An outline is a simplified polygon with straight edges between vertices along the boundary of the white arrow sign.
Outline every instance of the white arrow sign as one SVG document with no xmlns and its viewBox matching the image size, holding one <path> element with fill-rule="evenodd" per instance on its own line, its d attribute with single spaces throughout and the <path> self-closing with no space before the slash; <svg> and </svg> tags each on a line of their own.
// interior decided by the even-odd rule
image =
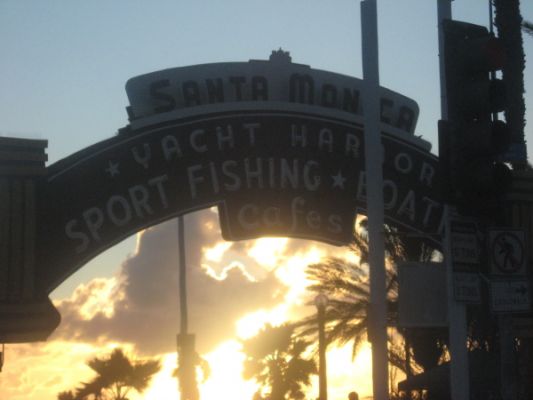
<svg viewBox="0 0 533 400">
<path fill-rule="evenodd" d="M 490 283 L 491 291 L 491 307 L 493 312 L 524 312 L 530 310 L 531 303 L 529 285 L 527 280 L 503 280 L 501 281 L 493 281 Z"/>
</svg>

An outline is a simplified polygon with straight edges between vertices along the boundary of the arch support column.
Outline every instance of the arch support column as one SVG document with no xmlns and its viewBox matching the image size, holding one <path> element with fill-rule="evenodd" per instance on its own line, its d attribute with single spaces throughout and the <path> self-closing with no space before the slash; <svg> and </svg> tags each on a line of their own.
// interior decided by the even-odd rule
<svg viewBox="0 0 533 400">
<path fill-rule="evenodd" d="M 39 187 L 46 173 L 45 163 L 47 159 L 46 153 L 47 141 L 26 139 L 0 137 L 0 342 L 12 343 L 44 340 L 59 324 L 59 315 L 47 297 L 38 295 L 35 290 L 36 260 L 35 256 L 36 242 L 36 219 Z"/>
</svg>

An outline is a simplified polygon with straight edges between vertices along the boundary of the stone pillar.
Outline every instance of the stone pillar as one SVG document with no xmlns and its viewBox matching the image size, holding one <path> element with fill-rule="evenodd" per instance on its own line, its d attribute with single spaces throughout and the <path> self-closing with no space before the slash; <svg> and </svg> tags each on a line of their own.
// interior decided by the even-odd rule
<svg viewBox="0 0 533 400">
<path fill-rule="evenodd" d="M 39 296 L 35 291 L 35 273 L 36 267 L 35 250 L 37 241 L 36 232 L 36 216 L 39 184 L 46 174 L 45 164 L 47 157 L 45 151 L 48 141 L 0 137 L 0 342 L 6 343 L 42 340 L 50 334 L 59 322 L 59 315 L 46 296 Z"/>
</svg>

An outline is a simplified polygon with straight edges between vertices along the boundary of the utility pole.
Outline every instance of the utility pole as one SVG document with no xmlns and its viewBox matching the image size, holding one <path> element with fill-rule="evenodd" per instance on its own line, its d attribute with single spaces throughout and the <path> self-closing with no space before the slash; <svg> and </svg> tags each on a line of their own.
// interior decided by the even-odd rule
<svg viewBox="0 0 533 400">
<path fill-rule="evenodd" d="M 323 294 L 318 294 L 314 300 L 317 311 L 317 320 L 319 340 L 319 400 L 328 400 L 327 389 L 327 379 L 326 356 L 326 348 L 327 346 L 325 334 L 325 313 L 328 302 L 327 296 Z"/>
<path fill-rule="evenodd" d="M 372 350 L 372 362 L 373 396 L 374 400 L 388 400 L 388 362 L 386 314 L 386 285 L 384 243 L 383 172 L 383 160 L 380 123 L 380 93 L 379 70 L 377 13 L 377 0 L 363 0 L 361 6 L 363 81 L 364 131 L 365 152 L 366 184 L 367 195 L 366 199 L 368 222 L 369 254 L 370 286 L 369 334 Z"/>
<path fill-rule="evenodd" d="M 452 207 L 448 204 L 444 204 L 444 216 L 445 222 L 443 243 L 444 261 L 446 269 L 448 315 L 450 350 L 451 354 L 449 383 L 451 400 L 469 400 L 469 374 L 468 355 L 466 345 L 467 334 L 466 319 L 466 306 L 455 301 L 453 291 L 453 266 L 451 256 L 451 215 Z M 452 19 L 452 0 L 437 0 L 438 22 L 439 61 L 441 100 L 441 119 L 448 120 L 448 98 L 446 89 L 445 48 L 443 21 Z"/>
<path fill-rule="evenodd" d="M 188 315 L 187 292 L 186 267 L 185 233 L 184 224 L 184 216 L 180 216 L 178 219 L 178 229 L 179 251 L 179 296 L 180 318 L 180 334 L 188 334 Z"/>
<path fill-rule="evenodd" d="M 512 135 L 512 141 L 509 153 L 509 160 L 513 165 L 514 169 L 523 170 L 527 164 L 527 151 L 524 139 L 524 117 L 525 109 L 523 96 L 524 88 L 524 81 L 523 72 L 525 65 L 524 54 L 522 42 L 521 29 L 522 20 L 519 8 L 519 1 L 515 0 L 504 2 L 495 0 L 496 12 L 496 21 L 493 20 L 493 2 L 490 3 L 490 25 L 492 33 L 494 21 L 496 24 L 499 36 L 504 43 L 507 54 L 505 66 L 502 73 L 506 86 L 506 94 L 509 100 L 505 112 L 505 116 Z M 497 316 L 500 351 L 500 394 L 503 400 L 512 400 L 516 398 L 518 391 L 518 375 L 516 365 L 515 340 L 512 327 L 513 319 L 511 314 L 505 313 Z"/>
<path fill-rule="evenodd" d="M 495 23 L 498 32 L 498 36 L 503 43 L 505 51 L 505 61 L 502 74 L 505 85 L 507 100 L 507 106 L 504 113 L 511 135 L 511 144 L 505 160 L 512 164 L 515 170 L 522 170 L 527 169 L 527 149 L 524 137 L 525 114 L 524 93 L 524 78 L 525 60 L 522 37 L 522 18 L 520 12 L 520 0 L 494 0 L 495 16 Z"/>
<path fill-rule="evenodd" d="M 199 400 L 199 393 L 196 380 L 196 364 L 195 335 L 188 332 L 188 315 L 187 292 L 186 265 L 186 252 L 185 239 L 184 216 L 178 217 L 179 262 L 179 297 L 180 319 L 180 332 L 177 337 L 178 357 L 178 392 L 181 400 Z"/>
<path fill-rule="evenodd" d="M 508 101 L 505 95 L 505 80 L 495 79 L 495 73 L 505 66 L 505 46 L 501 39 L 494 36 L 483 26 L 452 20 L 439 14 L 439 31 L 441 43 L 440 61 L 445 73 L 441 75 L 441 87 L 445 92 L 446 103 L 443 107 L 443 121 L 439 122 L 439 141 L 443 180 L 448 185 L 444 202 L 455 205 L 460 214 L 501 225 L 504 217 L 503 199 L 513 179 L 508 166 L 500 160 L 505 156 L 512 134 L 506 123 L 497 119 L 497 113 L 508 109 Z M 452 208 L 446 204 L 444 248 L 445 263 L 447 267 L 449 332 L 451 357 L 450 380 L 452 400 L 467 400 L 469 396 L 469 380 L 466 315 L 466 306 L 454 298 L 454 269 L 451 246 L 454 233 L 450 228 Z M 502 374 L 502 399 L 507 400 L 512 399 L 513 385 L 511 381 L 512 361 L 503 355 L 512 354 L 512 339 L 509 334 L 509 318 L 500 317 L 501 358 Z M 443 6 L 442 13 L 451 16 L 451 12 Z"/>
<path fill-rule="evenodd" d="M 452 20 L 452 11 L 451 2 L 454 0 L 437 0 L 438 22 L 438 34 L 439 56 L 440 91 L 441 95 L 441 119 L 447 120 L 448 116 L 446 86 L 446 80 L 444 60 L 444 36 L 442 24 L 442 21 L 446 19 Z"/>
</svg>

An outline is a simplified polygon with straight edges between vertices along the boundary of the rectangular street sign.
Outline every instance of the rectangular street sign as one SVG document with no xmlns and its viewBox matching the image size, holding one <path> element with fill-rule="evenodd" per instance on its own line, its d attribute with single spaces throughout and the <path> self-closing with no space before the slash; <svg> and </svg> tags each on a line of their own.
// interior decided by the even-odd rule
<svg viewBox="0 0 533 400">
<path fill-rule="evenodd" d="M 509 313 L 518 312 L 525 312 L 530 310 L 531 305 L 530 290 L 528 280 L 496 280 L 490 282 L 491 300 L 491 308 L 493 312 L 505 312 Z"/>
<path fill-rule="evenodd" d="M 479 260 L 479 255 L 477 243 L 477 239 L 475 233 L 462 233 L 452 232 L 452 256 L 454 263 L 478 264 Z"/>
<path fill-rule="evenodd" d="M 453 267 L 453 270 L 459 272 L 477 272 L 479 265 L 479 250 L 477 234 L 477 225 L 472 221 L 455 217 L 450 221 L 451 225 L 451 255 Z"/>
<path fill-rule="evenodd" d="M 399 283 L 398 304 L 398 326 L 403 327 L 444 327 L 448 325 L 447 304 L 446 273 L 446 269 L 441 263 L 407 262 L 403 262 L 398 267 L 398 279 Z"/>
<path fill-rule="evenodd" d="M 481 293 L 479 277 L 477 274 L 471 273 L 453 273 L 453 287 L 454 299 L 459 302 L 473 304 L 481 304 Z"/>
</svg>

